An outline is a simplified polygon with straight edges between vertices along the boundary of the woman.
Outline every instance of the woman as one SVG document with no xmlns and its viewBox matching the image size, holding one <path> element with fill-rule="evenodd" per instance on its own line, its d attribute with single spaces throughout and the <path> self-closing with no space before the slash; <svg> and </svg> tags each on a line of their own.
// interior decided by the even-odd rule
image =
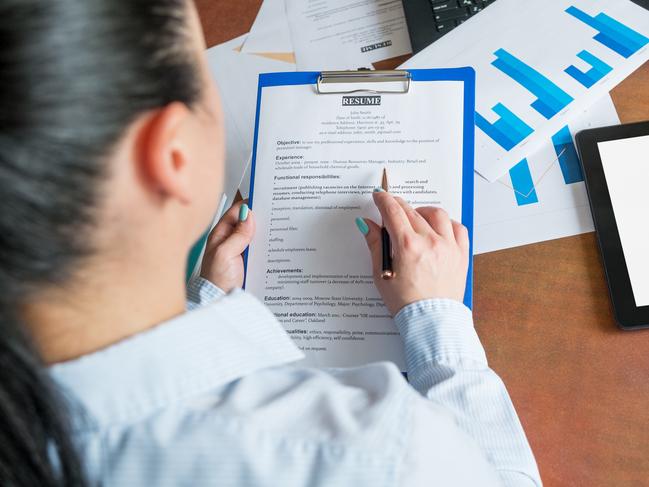
<svg viewBox="0 0 649 487">
<path fill-rule="evenodd" d="M 372 195 L 394 240 L 396 279 L 376 283 L 403 336 L 412 389 L 394 366 L 385 363 L 347 370 L 326 371 L 299 368 L 300 353 L 267 308 L 240 290 L 244 273 L 241 255 L 254 233 L 254 217 L 245 204 L 229 210 L 210 236 L 201 279 L 189 284 L 190 312 L 185 313 L 184 257 L 214 213 L 223 178 L 224 136 L 218 95 L 208 76 L 200 27 L 193 5 L 185 0 L 4 0 L 0 5 L 0 192 L 4 206 L 0 219 L 0 484 L 9 486 L 310 485 L 541 485 L 535 462 L 504 386 L 487 365 L 468 310 L 460 303 L 465 284 L 468 244 L 465 229 L 434 208 L 413 209 L 399 199 L 381 191 Z M 379 268 L 379 231 L 376 223 L 361 219 L 356 223 L 368 242 L 375 270 Z"/>
</svg>

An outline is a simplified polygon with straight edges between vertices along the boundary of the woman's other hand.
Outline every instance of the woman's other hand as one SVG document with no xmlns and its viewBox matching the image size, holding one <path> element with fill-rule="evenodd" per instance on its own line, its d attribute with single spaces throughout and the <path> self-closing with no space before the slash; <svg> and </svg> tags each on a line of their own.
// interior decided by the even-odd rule
<svg viewBox="0 0 649 487">
<path fill-rule="evenodd" d="M 385 192 L 374 192 L 373 197 L 391 239 L 393 254 L 393 263 L 394 277 L 387 280 L 381 279 L 382 255 L 381 232 L 380 226 L 368 219 L 357 219 L 357 226 L 365 236 L 372 258 L 374 280 L 387 308 L 393 316 L 406 305 L 425 299 L 444 298 L 462 301 L 466 285 L 469 251 L 469 241 L 467 229 L 461 224 L 451 220 L 444 210 L 432 207 L 412 208 L 402 199 Z"/>
<path fill-rule="evenodd" d="M 229 209 L 224 215 L 209 235 L 207 242 L 200 275 L 226 292 L 243 286 L 244 274 L 243 253 L 250 243 L 254 234 L 255 226 L 253 214 L 245 202 L 240 202 Z"/>
</svg>

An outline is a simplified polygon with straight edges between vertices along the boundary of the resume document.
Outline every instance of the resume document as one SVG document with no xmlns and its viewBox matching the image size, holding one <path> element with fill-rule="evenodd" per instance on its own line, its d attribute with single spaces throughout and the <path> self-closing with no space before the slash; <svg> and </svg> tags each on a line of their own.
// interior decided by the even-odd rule
<svg viewBox="0 0 649 487">
<path fill-rule="evenodd" d="M 390 93 L 315 94 L 314 84 L 263 87 L 261 94 L 254 168 L 251 180 L 252 203 L 258 229 L 248 251 L 246 289 L 267 305 L 306 355 L 308 365 L 334 367 L 351 366 L 389 359 L 405 370 L 402 346 L 398 332 L 373 283 L 370 255 L 364 239 L 353 222 L 359 216 L 371 218 L 380 224 L 380 218 L 372 199 L 373 189 L 380 186 L 383 169 L 387 169 L 391 192 L 402 197 L 413 206 L 442 206 L 454 220 L 462 220 L 462 202 L 464 103 L 464 83 L 456 81 L 413 82 L 408 94 Z"/>
</svg>

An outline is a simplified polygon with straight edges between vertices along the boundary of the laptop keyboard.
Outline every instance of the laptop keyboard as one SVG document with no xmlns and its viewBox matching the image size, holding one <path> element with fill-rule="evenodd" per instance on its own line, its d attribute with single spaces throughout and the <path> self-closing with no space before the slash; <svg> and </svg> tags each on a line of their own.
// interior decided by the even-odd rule
<svg viewBox="0 0 649 487">
<path fill-rule="evenodd" d="M 437 32 L 442 35 L 448 32 L 495 1 L 496 0 L 430 0 L 432 11 L 432 16 Z"/>
</svg>

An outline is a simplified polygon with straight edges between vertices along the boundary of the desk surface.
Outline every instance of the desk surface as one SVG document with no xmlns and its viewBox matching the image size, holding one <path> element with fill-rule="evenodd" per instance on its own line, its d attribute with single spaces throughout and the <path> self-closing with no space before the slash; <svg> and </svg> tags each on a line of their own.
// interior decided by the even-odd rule
<svg viewBox="0 0 649 487">
<path fill-rule="evenodd" d="M 546 487 L 562 486 L 619 487 L 647 485 L 649 477 L 649 330 L 629 333 L 618 331 L 614 323 L 594 233 L 477 256 L 475 260 L 475 323 L 492 367 L 503 379 L 509 390 L 536 456 Z M 196 0 L 209 47 L 248 32 L 262 0 Z M 620 117 L 625 122 L 649 119 L 649 62 L 613 91 L 612 95 Z M 386 62 L 382 67 L 395 67 L 395 62 Z"/>
</svg>

